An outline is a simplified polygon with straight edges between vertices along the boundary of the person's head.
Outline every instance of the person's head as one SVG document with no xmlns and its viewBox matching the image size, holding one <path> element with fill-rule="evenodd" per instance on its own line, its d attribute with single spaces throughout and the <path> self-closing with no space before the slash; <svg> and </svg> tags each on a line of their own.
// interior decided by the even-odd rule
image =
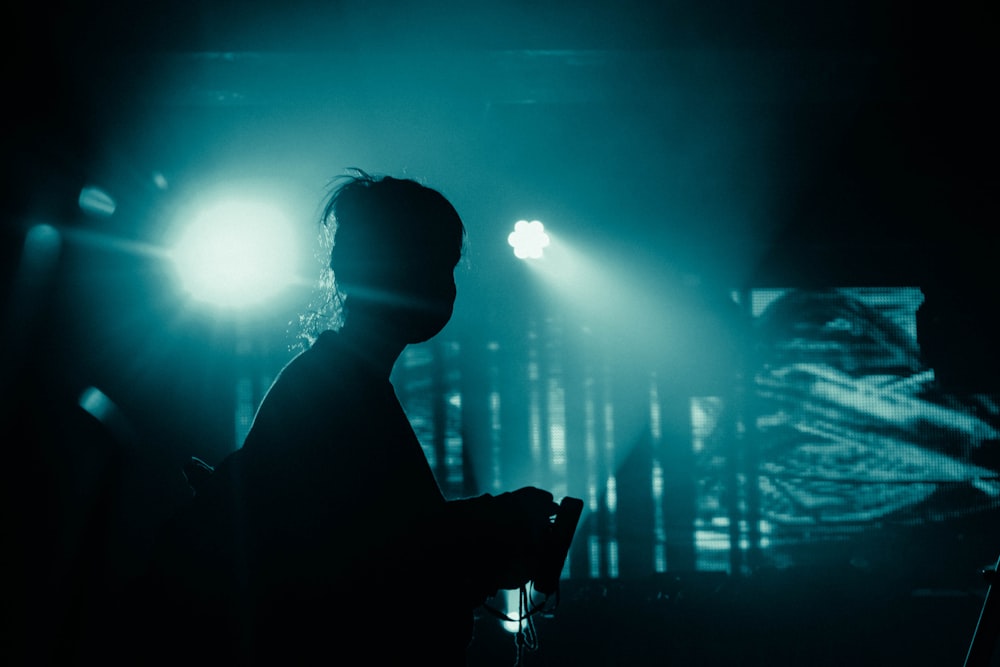
<svg viewBox="0 0 1000 667">
<path fill-rule="evenodd" d="M 439 192 L 414 181 L 358 172 L 338 181 L 326 201 L 322 216 L 323 223 L 332 231 L 333 243 L 329 260 L 337 296 L 345 306 L 343 326 L 350 327 L 352 315 L 391 329 L 410 343 L 423 342 L 438 333 L 450 319 L 455 297 L 454 270 L 461 257 L 465 238 L 464 225 L 452 204 Z"/>
</svg>

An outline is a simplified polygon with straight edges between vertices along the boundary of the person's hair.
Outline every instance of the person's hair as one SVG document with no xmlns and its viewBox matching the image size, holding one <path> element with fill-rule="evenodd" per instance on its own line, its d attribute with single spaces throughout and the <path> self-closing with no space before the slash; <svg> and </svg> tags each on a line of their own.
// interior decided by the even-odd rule
<svg viewBox="0 0 1000 667">
<path fill-rule="evenodd" d="M 332 180 L 320 216 L 320 248 L 326 265 L 321 274 L 318 298 L 311 309 L 300 318 L 302 340 L 311 344 L 323 330 L 343 327 L 345 318 L 345 284 L 363 284 L 367 276 L 382 270 L 397 268 L 407 263 L 424 262 L 450 262 L 454 267 L 461 258 L 465 241 L 465 227 L 455 208 L 440 192 L 412 180 L 369 174 L 359 169 L 350 169 L 349 173 Z"/>
</svg>

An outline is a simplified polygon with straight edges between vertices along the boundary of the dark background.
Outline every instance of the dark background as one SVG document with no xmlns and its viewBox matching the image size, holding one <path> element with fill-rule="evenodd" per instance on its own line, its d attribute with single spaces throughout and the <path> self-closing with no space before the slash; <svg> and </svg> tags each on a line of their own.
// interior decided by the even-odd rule
<svg viewBox="0 0 1000 667">
<path fill-rule="evenodd" d="M 186 490 L 172 471 L 192 452 L 217 460 L 231 444 L 235 327 L 170 293 L 168 270 L 148 256 L 86 239 L 112 239 L 140 245 L 164 243 L 171 214 L 207 179 L 278 183 L 300 206 L 304 238 L 326 181 L 351 166 L 424 180 L 452 198 L 470 230 L 470 264 L 449 336 L 475 342 L 523 331 L 523 279 L 504 242 L 513 219 L 536 216 L 588 249 L 608 271 L 635 270 L 653 295 L 676 293 L 711 310 L 729 290 L 755 287 L 920 286 L 928 300 L 920 315 L 920 342 L 941 382 L 957 393 L 994 391 L 996 102 L 990 93 L 996 61 L 996 21 L 986 2 L 924 7 L 902 2 L 503 2 L 210 2 L 17 4 L 4 27 L 5 131 L 3 141 L 3 420 L 8 469 L 6 509 L 13 552 L 8 631 L 46 646 L 41 655 L 75 652 L 78 619 L 104 581 L 117 582 L 139 565 L 150 527 Z M 734 579 L 680 572 L 628 582 L 568 582 L 557 617 L 541 621 L 539 664 L 908 664 L 951 664 L 963 659 L 984 591 L 976 569 L 994 561 L 1000 544 L 982 518 L 956 521 L 895 542 L 882 532 L 869 547 L 893 567 L 823 571 L 851 558 L 828 549 L 815 555 L 815 568 Z M 288 325 L 304 301 L 297 297 L 266 317 L 244 323 L 268 373 L 287 356 Z M 25 283 L 21 250 L 27 228 L 42 221 L 68 232 L 56 265 Z M 112 436 L 73 407 L 86 386 L 97 386 L 113 400 L 125 425 Z M 76 206 L 81 186 L 97 183 L 114 194 L 119 207 L 112 218 L 94 220 Z M 485 664 L 507 664 L 510 637 L 485 634 L 476 651 Z M 153 174 L 163 174 L 170 188 L 154 187 Z"/>
</svg>

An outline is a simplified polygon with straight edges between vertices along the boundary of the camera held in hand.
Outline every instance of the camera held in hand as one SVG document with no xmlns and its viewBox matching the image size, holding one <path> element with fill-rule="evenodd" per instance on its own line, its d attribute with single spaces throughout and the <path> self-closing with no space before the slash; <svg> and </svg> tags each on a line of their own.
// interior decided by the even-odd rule
<svg viewBox="0 0 1000 667">
<path fill-rule="evenodd" d="M 558 589 L 558 584 L 584 504 L 582 500 L 567 496 L 560 502 L 558 510 L 549 528 L 543 538 L 542 550 L 537 561 L 537 570 L 531 577 L 534 590 L 546 596 L 554 594 Z"/>
</svg>

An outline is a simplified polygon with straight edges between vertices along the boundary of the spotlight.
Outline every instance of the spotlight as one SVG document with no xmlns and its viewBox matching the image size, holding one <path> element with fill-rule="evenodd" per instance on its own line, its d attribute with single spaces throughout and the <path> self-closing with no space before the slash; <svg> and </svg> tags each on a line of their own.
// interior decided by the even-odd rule
<svg viewBox="0 0 1000 667">
<path fill-rule="evenodd" d="M 241 308 L 262 303 L 290 284 L 294 279 L 296 264 L 295 240 L 286 217 L 281 211 L 267 204 L 230 200 L 213 205 L 198 214 L 184 232 L 174 249 L 173 257 L 184 287 L 195 299 L 222 307 Z"/>
<path fill-rule="evenodd" d="M 531 221 L 521 220 L 515 224 L 514 231 L 508 235 L 508 244 L 513 247 L 515 256 L 521 259 L 538 259 L 542 257 L 544 248 L 550 244 L 550 240 L 544 229 L 544 225 L 538 220 Z"/>
</svg>

